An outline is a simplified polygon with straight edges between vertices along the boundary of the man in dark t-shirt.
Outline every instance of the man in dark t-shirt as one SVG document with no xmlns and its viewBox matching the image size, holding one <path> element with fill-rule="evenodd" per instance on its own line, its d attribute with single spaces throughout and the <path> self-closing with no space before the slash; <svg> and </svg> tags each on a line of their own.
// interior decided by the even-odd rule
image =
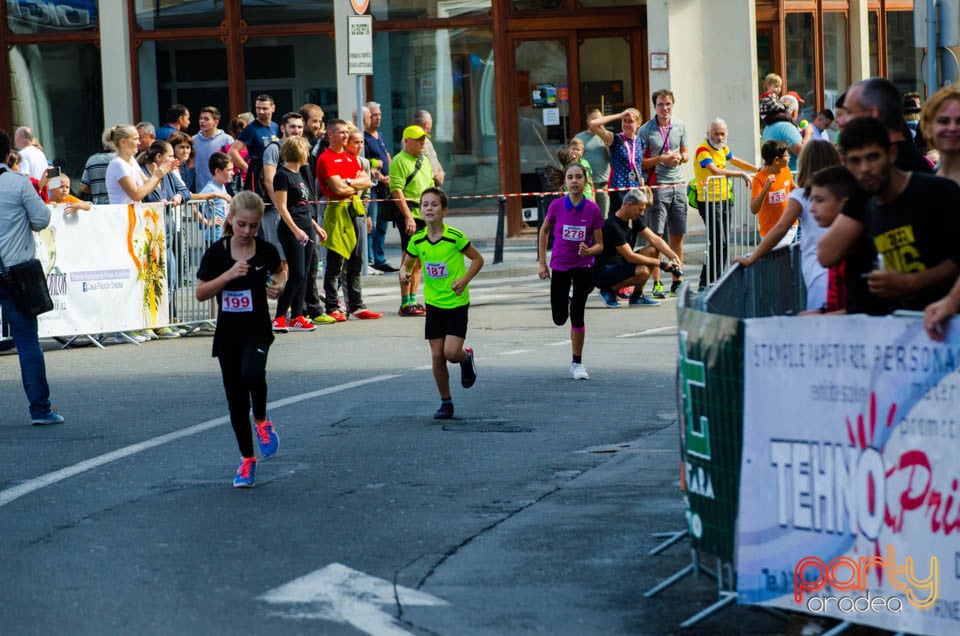
<svg viewBox="0 0 960 636">
<path fill-rule="evenodd" d="M 864 205 L 847 206 L 821 240 L 818 251 L 821 264 L 828 267 L 841 260 L 865 233 L 877 254 L 876 264 L 867 275 L 868 290 L 889 303 L 889 312 L 899 309 L 922 310 L 929 303 L 943 296 L 960 272 L 960 215 L 955 214 L 960 198 L 960 186 L 949 180 L 915 171 L 907 172 L 895 166 L 898 147 L 892 144 L 885 126 L 875 119 L 863 117 L 851 121 L 840 134 L 839 146 L 844 163 L 868 198 Z"/>
<path fill-rule="evenodd" d="M 645 297 L 643 288 L 654 269 L 658 267 L 667 272 L 681 272 L 680 259 L 664 240 L 645 225 L 640 218 L 651 199 L 641 189 L 631 189 L 625 194 L 620 208 L 605 220 L 603 231 L 603 252 L 595 259 L 595 279 L 602 299 L 608 307 L 618 307 L 617 290 L 627 286 L 634 286 L 634 291 L 629 300 L 630 305 L 660 305 L 659 301 Z M 635 252 L 632 247 L 637 236 L 643 237 L 647 242 L 646 246 Z M 664 264 L 660 259 L 661 253 L 671 260 Z"/>
</svg>

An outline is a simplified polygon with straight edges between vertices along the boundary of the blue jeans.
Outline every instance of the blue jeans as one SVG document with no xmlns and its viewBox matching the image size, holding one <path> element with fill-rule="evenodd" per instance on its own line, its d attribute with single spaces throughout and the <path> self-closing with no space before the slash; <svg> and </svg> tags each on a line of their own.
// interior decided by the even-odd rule
<svg viewBox="0 0 960 636">
<path fill-rule="evenodd" d="M 368 258 L 371 264 L 376 264 L 380 265 L 386 263 L 385 250 L 385 240 L 389 223 L 388 221 L 380 220 L 378 211 L 379 202 L 371 202 L 367 210 L 367 214 L 372 220 L 374 228 L 372 232 L 368 235 Z"/>
<path fill-rule="evenodd" d="M 0 304 L 2 308 L 4 321 L 8 324 L 11 335 L 17 348 L 21 372 L 22 384 L 30 405 L 31 418 L 43 418 L 51 414 L 50 392 L 46 376 L 44 357 L 38 339 L 38 325 L 36 317 L 21 312 L 16 308 L 11 292 L 4 286 L 0 285 Z"/>
</svg>

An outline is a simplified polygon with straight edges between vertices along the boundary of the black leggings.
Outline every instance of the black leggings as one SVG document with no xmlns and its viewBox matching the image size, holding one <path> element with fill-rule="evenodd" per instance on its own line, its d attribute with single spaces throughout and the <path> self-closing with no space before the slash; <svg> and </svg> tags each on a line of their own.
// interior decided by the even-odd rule
<svg viewBox="0 0 960 636">
<path fill-rule="evenodd" d="M 230 417 L 240 451 L 243 457 L 254 457 L 252 430 L 249 417 L 252 402 L 252 408 L 255 421 L 266 419 L 267 386 L 266 379 L 266 367 L 269 344 L 248 343 L 232 346 L 219 354 L 218 359 L 220 364 Z"/>
<path fill-rule="evenodd" d="M 283 248 L 288 266 L 288 278 L 284 290 L 278 300 L 276 317 L 285 316 L 289 309 L 292 318 L 296 318 L 304 313 L 305 298 L 309 281 L 307 267 L 310 262 L 310 252 L 315 250 L 316 237 L 312 225 L 301 227 L 307 234 L 310 240 L 306 245 L 300 245 L 293 233 L 282 220 L 278 232 L 279 240 Z"/>
<path fill-rule="evenodd" d="M 564 324 L 569 316 L 572 327 L 580 329 L 584 328 L 584 317 L 586 301 L 594 286 L 594 276 L 592 268 L 575 268 L 567 271 L 551 270 L 551 299 L 552 317 L 555 324 L 559 326 Z M 571 284 L 573 289 L 571 299 L 570 294 Z"/>
</svg>

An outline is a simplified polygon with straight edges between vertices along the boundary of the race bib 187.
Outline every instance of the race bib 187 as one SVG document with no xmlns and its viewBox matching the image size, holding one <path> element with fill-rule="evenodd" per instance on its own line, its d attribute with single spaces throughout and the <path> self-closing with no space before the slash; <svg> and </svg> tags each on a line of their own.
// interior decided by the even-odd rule
<svg viewBox="0 0 960 636">
<path fill-rule="evenodd" d="M 253 307 L 252 294 L 251 290 L 232 291 L 224 290 L 222 293 L 222 311 L 234 313 L 243 312 L 253 312 Z"/>
<path fill-rule="evenodd" d="M 427 277 L 436 279 L 448 277 L 447 265 L 446 262 L 433 263 L 427 262 L 424 266 L 424 271 Z"/>
</svg>

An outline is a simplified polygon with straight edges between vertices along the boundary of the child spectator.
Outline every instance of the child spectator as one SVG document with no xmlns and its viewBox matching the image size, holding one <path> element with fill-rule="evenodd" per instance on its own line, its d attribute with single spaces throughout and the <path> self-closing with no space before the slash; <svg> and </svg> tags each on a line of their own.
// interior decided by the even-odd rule
<svg viewBox="0 0 960 636">
<path fill-rule="evenodd" d="M 782 89 L 783 83 L 782 77 L 774 73 L 769 73 L 764 80 L 764 91 L 759 98 L 759 107 L 761 127 L 767 126 L 767 117 L 784 112 L 786 108 L 779 100 Z"/>
<path fill-rule="evenodd" d="M 582 140 L 577 138 L 572 138 L 568 146 L 568 155 L 571 162 L 576 162 L 583 166 L 586 174 L 586 184 L 583 191 L 583 196 L 590 200 L 595 202 L 593 175 L 592 169 L 586 158 L 584 158 L 584 144 Z"/>
<path fill-rule="evenodd" d="M 761 237 L 765 236 L 777 223 L 787 206 L 789 195 L 794 188 L 793 178 L 788 166 L 790 157 L 787 144 L 783 141 L 769 140 L 762 145 L 761 154 L 764 165 L 752 179 L 750 212 L 758 217 L 759 231 Z M 789 244 L 795 237 L 797 227 L 795 223 L 776 247 Z"/>
<path fill-rule="evenodd" d="M 205 185 L 199 194 L 220 193 L 224 197 L 213 197 L 208 202 L 208 210 L 212 208 L 212 218 L 214 222 L 213 241 L 219 240 L 223 234 L 223 227 L 229 212 L 229 196 L 226 189 L 226 184 L 230 183 L 233 177 L 233 164 L 227 155 L 221 152 L 214 152 L 210 157 L 208 164 L 211 180 Z M 209 218 L 209 214 L 204 215 Z"/>
<path fill-rule="evenodd" d="M 89 211 L 92 207 L 91 203 L 82 201 L 70 193 L 70 178 L 65 174 L 61 174 L 61 177 L 56 177 L 49 182 L 49 202 L 56 204 L 65 204 L 64 213 L 69 214 L 75 213 L 79 209 Z"/>
<path fill-rule="evenodd" d="M 858 273 L 872 268 L 872 252 L 868 244 L 862 248 L 854 249 L 844 260 L 828 269 L 828 278 L 826 303 L 819 309 L 819 313 L 858 313 L 864 311 L 877 302 L 868 292 L 866 282 Z M 810 200 L 810 212 L 816 223 L 822 228 L 828 228 L 841 212 L 848 199 L 857 192 L 858 186 L 854 178 L 845 167 L 838 165 L 817 171 L 811 176 L 805 189 L 805 194 Z M 866 260 L 859 266 L 846 267 L 853 259 Z"/>
</svg>

